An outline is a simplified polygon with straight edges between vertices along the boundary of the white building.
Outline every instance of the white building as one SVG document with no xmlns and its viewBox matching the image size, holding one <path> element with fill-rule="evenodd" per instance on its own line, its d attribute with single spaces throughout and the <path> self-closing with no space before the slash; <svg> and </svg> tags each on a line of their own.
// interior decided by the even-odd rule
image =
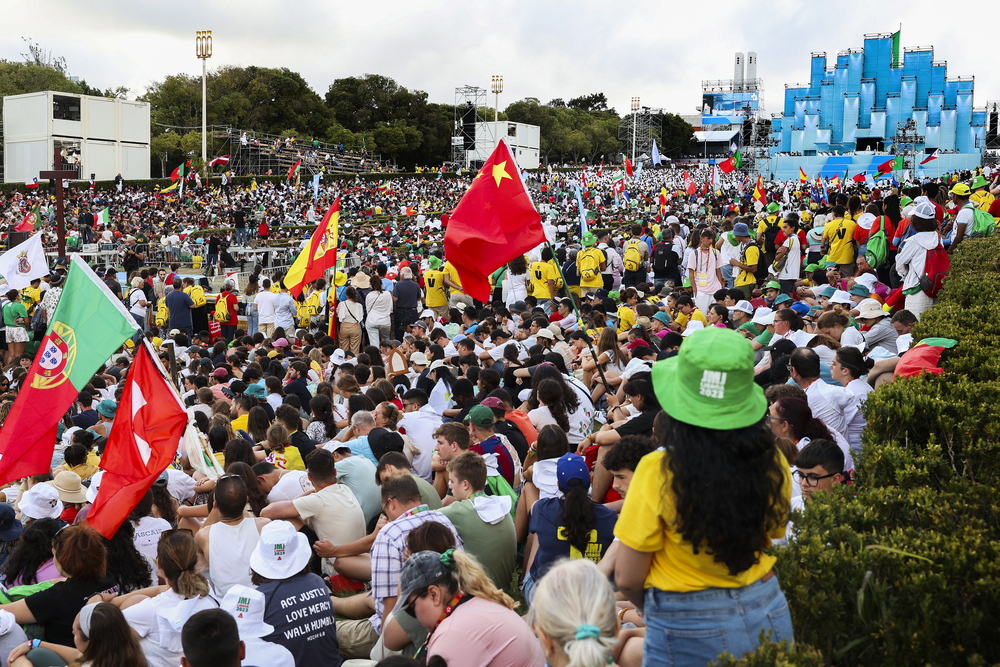
<svg viewBox="0 0 1000 667">
<path fill-rule="evenodd" d="M 149 103 L 49 91 L 3 97 L 4 178 L 8 182 L 22 182 L 38 176 L 39 171 L 51 169 L 54 149 L 59 147 L 62 157 L 61 169 L 77 169 L 81 179 L 112 180 L 119 172 L 126 179 L 148 179 L 150 175 L 150 108 Z"/>
<path fill-rule="evenodd" d="M 521 169 L 537 169 L 540 164 L 540 126 L 504 121 L 498 123 L 488 122 L 476 123 L 475 147 L 467 153 L 470 163 L 483 164 L 489 157 L 497 143 L 496 135 L 497 131 L 506 141 L 518 164 Z"/>
</svg>

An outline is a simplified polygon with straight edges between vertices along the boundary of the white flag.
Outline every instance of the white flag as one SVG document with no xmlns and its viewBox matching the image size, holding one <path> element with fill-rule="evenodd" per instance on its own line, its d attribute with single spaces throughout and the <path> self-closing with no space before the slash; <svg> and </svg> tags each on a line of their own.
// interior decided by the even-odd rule
<svg viewBox="0 0 1000 667">
<path fill-rule="evenodd" d="M 0 256 L 0 273 L 7 281 L 7 288 L 20 290 L 28 287 L 33 279 L 41 277 L 49 273 L 42 243 L 42 233 L 36 233 L 25 241 L 19 244 Z"/>
</svg>

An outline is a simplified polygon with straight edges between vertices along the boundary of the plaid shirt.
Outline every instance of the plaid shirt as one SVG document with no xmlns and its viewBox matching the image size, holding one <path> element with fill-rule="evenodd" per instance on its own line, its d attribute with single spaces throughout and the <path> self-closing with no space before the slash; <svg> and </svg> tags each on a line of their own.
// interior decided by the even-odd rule
<svg viewBox="0 0 1000 667">
<path fill-rule="evenodd" d="M 447 527 L 452 531 L 459 549 L 463 549 L 463 543 L 456 529 L 447 517 L 438 511 L 430 510 L 427 505 L 421 505 L 410 510 L 385 526 L 380 530 L 371 549 L 372 589 L 375 605 L 375 614 L 369 619 L 376 632 L 381 634 L 381 624 L 384 608 L 384 599 L 398 595 L 398 586 L 403 565 L 403 554 L 406 547 L 406 538 L 411 531 L 427 521 L 435 521 Z"/>
</svg>

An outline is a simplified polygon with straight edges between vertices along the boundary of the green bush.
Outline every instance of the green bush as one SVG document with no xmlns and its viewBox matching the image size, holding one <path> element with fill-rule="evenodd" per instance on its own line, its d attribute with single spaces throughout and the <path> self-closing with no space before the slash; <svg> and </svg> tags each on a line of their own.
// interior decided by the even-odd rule
<svg viewBox="0 0 1000 667">
<path fill-rule="evenodd" d="M 826 663 L 821 652 L 810 646 L 801 642 L 796 642 L 791 645 L 786 641 L 778 643 L 762 638 L 761 644 L 755 652 L 739 658 L 726 653 L 710 665 L 721 667 L 823 667 Z"/>
<path fill-rule="evenodd" d="M 1000 663 L 1000 496 L 1000 358 L 1000 313 L 982 298 L 1000 291 L 1000 238 L 968 240 L 953 257 L 951 272 L 937 303 L 913 330 L 915 340 L 941 336 L 959 341 L 940 358 L 944 374 L 894 380 L 869 395 L 864 411 L 868 420 L 861 454 L 856 457 L 855 484 L 818 495 L 795 517 L 791 545 L 775 550 L 781 584 L 790 605 L 797 643 L 791 648 L 765 642 L 755 655 L 721 662 L 725 665 L 818 664 L 817 649 L 829 665 L 976 665 Z"/>
</svg>

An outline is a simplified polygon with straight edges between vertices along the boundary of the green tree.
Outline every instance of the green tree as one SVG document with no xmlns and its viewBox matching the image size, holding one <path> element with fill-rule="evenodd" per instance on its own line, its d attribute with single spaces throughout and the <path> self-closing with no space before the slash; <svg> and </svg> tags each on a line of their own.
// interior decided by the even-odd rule
<svg viewBox="0 0 1000 667">
<path fill-rule="evenodd" d="M 299 138 L 325 135 L 331 117 L 319 95 L 315 93 L 301 75 L 286 68 L 276 69 L 251 66 L 247 67 L 224 67 L 209 77 L 209 124 L 224 124 L 270 134 L 279 134 L 287 128 L 296 128 L 300 131 Z"/>
<path fill-rule="evenodd" d="M 614 113 L 614 110 L 608 107 L 608 101 L 605 94 L 600 92 L 571 99 L 566 104 L 567 107 L 584 111 L 609 111 Z"/>
<path fill-rule="evenodd" d="M 660 155 L 677 157 L 688 154 L 693 150 L 694 136 L 694 129 L 691 125 L 678 115 L 668 113 L 662 116 L 662 130 L 659 143 Z"/>
<path fill-rule="evenodd" d="M 361 77 L 352 77 L 334 80 L 326 95 L 326 104 L 332 113 L 334 119 L 346 128 L 352 131 L 372 130 L 383 123 L 388 124 L 394 121 L 415 121 L 419 119 L 427 104 L 427 94 L 422 91 L 410 91 L 396 83 L 393 79 L 380 75 L 368 74 Z"/>
<path fill-rule="evenodd" d="M 174 165 L 179 164 L 182 156 L 181 143 L 181 137 L 178 133 L 171 131 L 166 131 L 151 138 L 150 146 L 151 156 L 154 161 L 158 161 L 160 165 L 160 176 L 163 177 L 167 176 L 173 168 L 172 166 L 168 170 L 168 165 Z"/>
<path fill-rule="evenodd" d="M 19 63 L 0 60 L 0 96 L 16 95 L 49 90 L 68 93 L 83 94 L 84 92 L 80 85 L 72 81 L 63 73 L 44 65 Z"/>
<path fill-rule="evenodd" d="M 201 90 L 200 79 L 185 74 L 167 75 L 163 81 L 153 83 L 138 100 L 150 103 L 150 112 L 155 134 L 166 131 L 166 127 L 179 128 L 182 134 L 188 128 L 201 125 Z"/>
</svg>

